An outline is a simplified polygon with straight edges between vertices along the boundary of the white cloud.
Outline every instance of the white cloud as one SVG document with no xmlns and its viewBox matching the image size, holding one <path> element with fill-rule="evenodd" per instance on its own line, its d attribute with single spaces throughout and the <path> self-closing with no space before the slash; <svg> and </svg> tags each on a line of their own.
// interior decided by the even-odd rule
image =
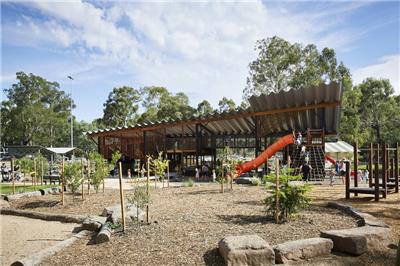
<svg viewBox="0 0 400 266">
<path fill-rule="evenodd" d="M 344 49 L 354 41 L 354 31 L 341 27 L 344 15 L 359 8 L 365 4 L 330 3 L 328 7 L 324 4 L 315 5 L 311 11 L 301 11 L 286 4 L 281 5 L 277 2 L 205 3 L 201 2 L 183 3 L 160 3 L 114 2 L 106 7 L 97 7 L 87 2 L 39 2 L 27 4 L 50 17 L 45 19 L 29 18 L 18 21 L 19 26 L 17 34 L 12 34 L 12 24 L 6 34 L 7 38 L 31 45 L 39 45 L 43 42 L 55 44 L 75 54 L 78 62 L 79 70 L 90 72 L 90 68 L 107 67 L 134 76 L 138 85 L 163 85 L 174 91 L 184 91 L 191 97 L 192 105 L 206 98 L 215 105 L 222 96 L 228 96 L 239 103 L 246 80 L 249 62 L 255 58 L 254 47 L 256 40 L 278 35 L 292 42 L 314 43 L 320 46 L 328 45 L 336 49 Z M 99 72 L 98 77 L 100 83 L 103 76 Z"/>
<path fill-rule="evenodd" d="M 400 95 L 400 81 L 399 77 L 400 73 L 400 54 L 395 55 L 391 55 L 385 56 L 380 59 L 378 63 L 366 66 L 356 69 L 353 73 L 353 79 L 356 85 L 360 83 L 368 77 L 389 79 L 391 83 L 395 90 L 395 94 Z"/>
</svg>

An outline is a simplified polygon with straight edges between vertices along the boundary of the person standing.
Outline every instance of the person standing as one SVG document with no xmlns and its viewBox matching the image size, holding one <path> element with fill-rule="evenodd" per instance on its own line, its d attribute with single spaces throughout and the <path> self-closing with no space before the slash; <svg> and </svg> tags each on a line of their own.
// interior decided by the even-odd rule
<svg viewBox="0 0 400 266">
<path fill-rule="evenodd" d="M 195 172 L 195 178 L 198 182 L 200 176 L 200 172 L 199 168 L 196 167 Z"/>
<path fill-rule="evenodd" d="M 305 163 L 300 167 L 300 170 L 302 170 L 303 176 L 303 181 L 304 181 L 308 182 L 309 180 L 309 176 L 312 169 L 312 168 L 309 164 Z"/>
</svg>

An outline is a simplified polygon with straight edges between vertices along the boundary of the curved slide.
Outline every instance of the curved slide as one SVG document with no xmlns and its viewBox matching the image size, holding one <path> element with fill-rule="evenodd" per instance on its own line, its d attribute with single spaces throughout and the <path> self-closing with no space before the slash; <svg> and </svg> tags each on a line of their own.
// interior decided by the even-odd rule
<svg viewBox="0 0 400 266">
<path fill-rule="evenodd" d="M 326 155 L 325 156 L 325 160 L 329 161 L 330 162 L 335 165 L 336 164 L 336 160 L 331 157 L 332 156 Z"/>
<path fill-rule="evenodd" d="M 240 176 L 240 175 L 258 167 L 262 164 L 264 163 L 270 158 L 277 152 L 286 146 L 292 144 L 294 144 L 294 139 L 293 134 L 289 134 L 279 139 L 271 145 L 264 150 L 260 155 L 253 160 L 236 166 L 237 175 Z"/>
</svg>

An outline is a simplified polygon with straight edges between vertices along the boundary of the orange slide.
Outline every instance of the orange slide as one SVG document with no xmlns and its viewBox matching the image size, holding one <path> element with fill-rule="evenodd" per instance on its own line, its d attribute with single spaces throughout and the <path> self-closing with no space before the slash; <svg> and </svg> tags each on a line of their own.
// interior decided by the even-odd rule
<svg viewBox="0 0 400 266">
<path fill-rule="evenodd" d="M 331 157 L 332 156 L 326 155 L 325 156 L 325 160 L 329 161 L 330 162 L 335 165 L 336 164 L 336 160 Z"/>
<path fill-rule="evenodd" d="M 293 134 L 289 134 L 279 139 L 271 145 L 264 150 L 260 155 L 253 160 L 236 166 L 237 175 L 239 176 L 242 174 L 252 170 L 256 168 L 267 161 L 269 157 L 270 158 L 277 152 L 286 146 L 292 144 L 294 144 L 294 138 Z"/>
</svg>

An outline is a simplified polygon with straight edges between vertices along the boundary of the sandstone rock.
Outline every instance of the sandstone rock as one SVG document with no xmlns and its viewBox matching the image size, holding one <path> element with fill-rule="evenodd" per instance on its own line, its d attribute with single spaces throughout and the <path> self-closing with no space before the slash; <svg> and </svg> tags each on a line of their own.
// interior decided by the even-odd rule
<svg viewBox="0 0 400 266">
<path fill-rule="evenodd" d="M 9 208 L 10 206 L 9 202 L 5 200 L 1 199 L 0 202 L 0 208 Z"/>
<path fill-rule="evenodd" d="M 84 230 L 93 231 L 99 231 L 103 224 L 105 224 L 107 219 L 106 217 L 96 216 L 89 216 L 83 221 L 82 226 Z"/>
<path fill-rule="evenodd" d="M 14 201 L 22 198 L 29 197 L 40 196 L 43 194 L 39 191 L 31 191 L 33 192 L 20 193 L 12 195 L 8 195 L 3 198 L 8 201 Z"/>
<path fill-rule="evenodd" d="M 322 256 L 326 256 L 330 254 L 333 247 L 333 243 L 332 240 L 325 238 L 311 238 L 309 239 L 304 239 L 293 241 L 283 243 L 275 246 L 274 248 L 276 260 L 277 263 L 285 263 L 304 260 L 309 259 L 316 257 Z"/>
<path fill-rule="evenodd" d="M 228 266 L 245 265 L 275 265 L 275 255 L 273 250 L 267 242 L 260 237 L 256 235 L 245 235 L 243 236 L 230 236 L 226 237 L 219 242 L 219 251 Z"/>
<path fill-rule="evenodd" d="M 120 222 L 121 216 L 121 206 L 122 205 L 118 204 L 117 205 L 111 206 L 104 209 L 101 215 L 101 216 L 108 217 L 108 218 L 112 223 L 116 224 Z M 143 221 L 144 219 L 144 212 L 140 209 L 137 210 L 136 206 L 133 204 L 128 204 L 126 205 L 125 214 L 125 218 L 126 220 L 137 221 Z"/>
<path fill-rule="evenodd" d="M 390 241 L 389 238 L 389 229 L 383 227 L 364 226 L 350 229 L 340 230 L 325 231 L 321 232 L 321 237 L 328 238 L 332 240 L 334 244 L 333 250 L 348 253 L 354 255 L 360 255 L 364 253 L 368 250 L 381 249 L 386 248 Z"/>
</svg>

